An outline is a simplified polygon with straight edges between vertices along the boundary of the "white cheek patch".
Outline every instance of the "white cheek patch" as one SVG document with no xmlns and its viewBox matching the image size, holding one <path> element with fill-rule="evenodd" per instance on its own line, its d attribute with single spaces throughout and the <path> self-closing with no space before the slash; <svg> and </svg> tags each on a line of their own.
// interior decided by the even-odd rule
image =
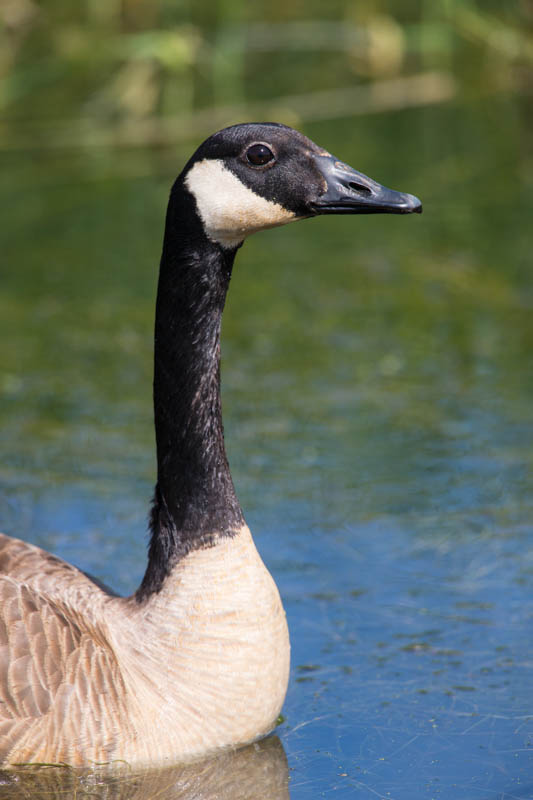
<svg viewBox="0 0 533 800">
<path fill-rule="evenodd" d="M 296 214 L 277 203 L 265 199 L 248 188 L 227 168 L 221 160 L 205 159 L 194 165 L 186 175 L 185 184 L 194 197 L 206 233 L 209 238 L 227 248 L 235 247 L 242 242 L 245 237 L 260 230 L 281 225 L 296 219 Z"/>
</svg>

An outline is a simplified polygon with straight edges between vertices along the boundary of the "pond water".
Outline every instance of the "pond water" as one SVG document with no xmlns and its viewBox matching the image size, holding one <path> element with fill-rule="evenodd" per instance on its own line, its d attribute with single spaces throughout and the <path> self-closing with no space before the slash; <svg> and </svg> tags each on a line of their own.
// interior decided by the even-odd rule
<svg viewBox="0 0 533 800">
<path fill-rule="evenodd" d="M 261 554 L 280 587 L 293 640 L 291 683 L 276 738 L 198 767 L 134 777 L 83 773 L 76 797 L 362 798 L 475 800 L 533 797 L 532 622 L 533 549 L 532 456 L 533 329 L 530 232 L 533 207 L 533 161 L 527 99 L 503 93 L 431 107 L 306 125 L 304 132 L 347 162 L 388 185 L 419 195 L 425 204 L 421 218 L 361 217 L 312 220 L 252 237 L 238 255 L 223 326 L 223 382 L 226 440 L 237 492 Z M 174 148 L 12 152 L 3 160 L 0 316 L 2 359 L 0 529 L 54 551 L 124 594 L 134 591 L 144 571 L 147 509 L 155 477 L 151 395 L 153 306 L 166 200 L 170 184 L 198 140 L 192 139 Z M 55 773 L 0 779 L 0 797 L 73 794 L 73 785 Z"/>
</svg>

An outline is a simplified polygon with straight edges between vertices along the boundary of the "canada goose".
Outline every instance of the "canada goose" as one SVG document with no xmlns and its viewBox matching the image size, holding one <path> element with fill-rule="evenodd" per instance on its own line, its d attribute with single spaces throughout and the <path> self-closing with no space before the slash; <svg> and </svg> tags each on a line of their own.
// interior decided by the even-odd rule
<svg viewBox="0 0 533 800">
<path fill-rule="evenodd" d="M 186 759 L 251 741 L 271 730 L 284 701 L 289 673 L 289 640 L 284 611 L 275 584 L 258 555 L 236 496 L 225 452 L 221 417 L 219 356 L 221 318 L 236 252 L 248 234 L 291 221 L 324 214 L 421 212 L 420 200 L 388 189 L 342 163 L 301 134 L 285 126 L 271 123 L 235 125 L 212 135 L 197 150 L 173 185 L 168 206 L 156 304 L 154 398 L 158 474 L 151 514 L 148 566 L 138 591 L 125 599 L 105 591 L 74 567 L 32 545 L 1 535 L 0 541 L 0 762 L 8 764 L 33 761 L 64 762 L 76 765 L 121 759 L 138 764 L 153 764 Z"/>
</svg>

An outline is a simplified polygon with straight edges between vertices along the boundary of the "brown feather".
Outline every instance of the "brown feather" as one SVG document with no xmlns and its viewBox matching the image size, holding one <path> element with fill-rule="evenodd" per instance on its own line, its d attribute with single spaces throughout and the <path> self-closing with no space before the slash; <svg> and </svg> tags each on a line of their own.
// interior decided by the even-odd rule
<svg viewBox="0 0 533 800">
<path fill-rule="evenodd" d="M 140 764 L 152 764 L 187 758 L 225 746 L 244 743 L 268 731 L 279 712 L 288 680 L 289 648 L 285 617 L 276 587 L 257 554 L 247 527 L 233 539 L 223 539 L 213 547 L 191 553 L 176 566 L 159 594 L 154 594 L 144 602 L 109 595 L 76 568 L 34 546 L 0 534 L 0 763 L 65 762 L 74 765 L 121 759 Z"/>
</svg>

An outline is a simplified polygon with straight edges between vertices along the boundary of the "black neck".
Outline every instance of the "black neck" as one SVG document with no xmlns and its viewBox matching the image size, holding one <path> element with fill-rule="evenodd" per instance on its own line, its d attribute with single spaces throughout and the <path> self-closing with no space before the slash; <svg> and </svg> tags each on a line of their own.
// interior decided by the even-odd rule
<svg viewBox="0 0 533 800">
<path fill-rule="evenodd" d="M 160 589 L 173 566 L 191 550 L 211 545 L 221 535 L 232 536 L 242 525 L 244 520 L 235 492 L 225 452 L 220 397 L 220 332 L 222 315 L 236 251 L 226 251 L 208 239 L 194 211 L 192 199 L 178 180 L 173 190 L 168 209 L 156 304 L 154 369 L 154 410 L 156 434 L 158 475 L 150 521 L 151 535 L 148 566 L 137 596 L 139 600 Z"/>
</svg>

